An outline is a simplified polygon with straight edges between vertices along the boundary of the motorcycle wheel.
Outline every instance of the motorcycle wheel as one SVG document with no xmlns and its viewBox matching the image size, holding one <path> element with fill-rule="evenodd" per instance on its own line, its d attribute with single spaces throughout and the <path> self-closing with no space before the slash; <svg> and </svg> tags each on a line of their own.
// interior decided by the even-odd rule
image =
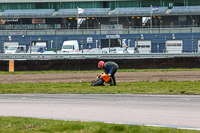
<svg viewBox="0 0 200 133">
<path fill-rule="evenodd" d="M 104 83 L 103 79 L 99 79 L 92 85 L 95 86 L 99 86 L 103 85 L 103 81 Z"/>
</svg>

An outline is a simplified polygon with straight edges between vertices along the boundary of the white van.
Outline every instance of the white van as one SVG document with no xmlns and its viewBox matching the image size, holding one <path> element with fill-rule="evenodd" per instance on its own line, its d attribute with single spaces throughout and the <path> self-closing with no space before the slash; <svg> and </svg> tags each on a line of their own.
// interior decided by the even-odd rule
<svg viewBox="0 0 200 133">
<path fill-rule="evenodd" d="M 34 46 L 30 47 L 27 53 L 36 54 L 40 54 L 46 51 L 46 47 L 42 46 Z"/>
<path fill-rule="evenodd" d="M 62 52 L 68 52 L 75 51 L 79 51 L 79 45 L 77 40 L 70 40 L 68 41 L 64 41 L 61 49 Z"/>
<path fill-rule="evenodd" d="M 8 46 L 6 50 L 5 48 L 5 54 L 13 54 L 22 53 L 26 53 L 26 46 L 24 45 L 10 45 L 12 46 Z"/>
<path fill-rule="evenodd" d="M 19 45 L 19 42 L 4 42 L 4 53 L 7 54 L 14 53 L 12 51 L 16 50 Z"/>
<path fill-rule="evenodd" d="M 36 54 L 40 54 L 46 51 L 47 49 L 47 42 L 43 42 L 37 41 L 39 42 L 34 42 L 33 41 L 32 46 L 30 46 L 27 52 L 27 53 Z"/>
</svg>

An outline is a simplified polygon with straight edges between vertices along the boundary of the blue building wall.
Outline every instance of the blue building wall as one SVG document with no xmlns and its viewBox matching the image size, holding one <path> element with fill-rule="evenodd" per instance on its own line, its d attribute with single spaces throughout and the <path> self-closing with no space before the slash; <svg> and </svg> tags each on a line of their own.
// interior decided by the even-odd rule
<svg viewBox="0 0 200 133">
<path fill-rule="evenodd" d="M 18 35 L 9 35 L 11 36 L 10 40 L 8 35 L 0 35 L 0 50 L 3 51 L 3 43 L 8 41 L 19 42 L 20 45 L 26 45 L 27 49 L 34 41 L 46 41 L 47 43 L 47 48 L 51 50 L 51 42 L 53 45 L 52 49 L 53 48 L 59 50 L 61 49 L 62 45 L 63 42 L 67 40 L 78 40 L 80 49 L 82 44 L 84 49 L 87 49 L 96 47 L 96 40 L 98 40 L 97 45 L 97 47 L 101 46 L 101 39 L 109 39 L 105 37 L 107 36 L 105 35 L 24 35 L 26 36 Z M 126 43 L 128 47 L 128 39 L 130 44 L 130 48 L 135 46 L 135 41 L 138 40 L 151 40 L 152 46 L 152 50 L 151 48 L 152 53 L 163 53 L 165 48 L 165 42 L 168 40 L 173 40 L 173 35 L 168 33 L 164 34 L 120 34 L 120 38 L 115 38 L 118 39 L 126 39 Z M 198 46 L 198 41 L 200 38 L 200 33 L 176 33 L 174 34 L 175 40 L 183 40 L 183 52 L 197 52 Z M 87 44 L 87 38 L 92 36 L 93 40 L 92 44 Z"/>
</svg>

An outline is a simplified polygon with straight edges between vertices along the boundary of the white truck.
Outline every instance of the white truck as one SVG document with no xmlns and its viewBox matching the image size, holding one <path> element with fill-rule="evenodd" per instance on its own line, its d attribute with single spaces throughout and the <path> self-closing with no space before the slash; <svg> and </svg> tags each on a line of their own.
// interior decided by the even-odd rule
<svg viewBox="0 0 200 133">
<path fill-rule="evenodd" d="M 79 45 L 77 40 L 71 40 L 67 41 L 64 41 L 61 49 L 62 52 L 68 52 L 79 51 Z"/>
</svg>

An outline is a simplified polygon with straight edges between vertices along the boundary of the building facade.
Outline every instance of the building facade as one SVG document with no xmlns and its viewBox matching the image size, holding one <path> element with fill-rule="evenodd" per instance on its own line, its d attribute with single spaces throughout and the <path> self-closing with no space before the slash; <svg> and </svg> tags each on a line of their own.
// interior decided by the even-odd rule
<svg viewBox="0 0 200 133">
<path fill-rule="evenodd" d="M 36 42 L 46 42 L 47 48 L 48 50 L 53 49 L 60 50 L 63 42 L 67 40 L 78 40 L 80 48 L 89 49 L 97 47 L 123 47 L 121 46 L 144 48 L 148 49 L 149 53 L 171 53 L 176 52 L 180 53 L 191 52 L 200 52 L 200 34 L 200 22 L 199 18 L 200 14 L 200 0 L 139 0 L 60 0 L 45 0 L 41 1 L 37 0 L 19 0 L 18 2 L 11 0 L 4 1 L 0 0 L 0 11 L 1 9 L 0 17 L 1 21 L 0 30 L 0 48 L 1 52 L 4 52 L 5 46 L 15 42 L 21 45 L 26 45 L 27 49 Z M 79 9 L 83 9 L 83 13 L 79 13 Z M 87 41 L 89 37 L 91 41 Z"/>
</svg>

